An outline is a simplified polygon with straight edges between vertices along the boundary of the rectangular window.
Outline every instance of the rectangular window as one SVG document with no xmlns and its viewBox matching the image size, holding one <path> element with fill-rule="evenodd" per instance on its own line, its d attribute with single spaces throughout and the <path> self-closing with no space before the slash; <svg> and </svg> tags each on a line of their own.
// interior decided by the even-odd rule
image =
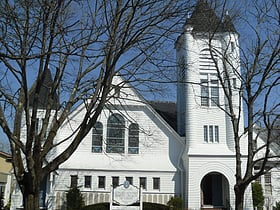
<svg viewBox="0 0 280 210">
<path fill-rule="evenodd" d="M 231 52 L 234 52 L 235 48 L 235 43 L 234 42 L 230 42 L 230 46 L 231 50 L 230 48 Z"/>
<path fill-rule="evenodd" d="M 265 188 L 265 194 L 270 195 L 271 195 L 272 191 L 271 180 L 271 174 L 272 173 L 268 172 L 264 174 Z"/>
<path fill-rule="evenodd" d="M 112 177 L 112 182 L 113 188 L 117 188 L 115 187 L 119 186 L 119 177 Z"/>
<path fill-rule="evenodd" d="M 212 142 L 213 142 L 214 135 L 213 134 L 213 126 L 211 126 L 213 125 L 209 126 L 209 141 Z"/>
<path fill-rule="evenodd" d="M 147 189 L 146 186 L 147 188 L 146 184 L 147 180 L 146 177 L 140 177 L 139 180 L 140 178 L 139 183 L 141 188 L 142 186 L 142 189 Z"/>
<path fill-rule="evenodd" d="M 85 176 L 85 181 L 84 179 L 85 183 L 84 181 L 84 187 L 87 188 L 91 188 L 91 178 L 93 177 L 89 176 Z"/>
<path fill-rule="evenodd" d="M 216 126 L 210 125 L 208 126 L 206 125 L 203 126 L 204 132 L 204 142 L 209 142 L 213 143 L 214 142 L 219 143 L 219 126 L 215 125 Z"/>
<path fill-rule="evenodd" d="M 219 142 L 219 127 L 217 126 L 215 126 L 215 142 Z"/>
<path fill-rule="evenodd" d="M 232 81 L 233 85 L 232 83 L 234 89 L 238 88 L 237 87 L 236 78 L 233 78 Z"/>
<path fill-rule="evenodd" d="M 76 187 L 77 187 L 78 183 L 78 176 L 76 175 L 71 175 L 71 181 L 70 186 L 71 188 Z"/>
<path fill-rule="evenodd" d="M 217 74 L 206 74 L 202 73 L 204 74 L 200 74 L 201 80 L 200 78 L 201 92 L 201 106 L 215 106 L 219 105 L 219 84 L 217 76 Z M 211 100 L 211 105 L 210 103 Z"/>
<path fill-rule="evenodd" d="M 219 91 L 218 84 L 218 80 L 214 79 L 216 80 L 211 80 L 211 106 L 215 106 L 219 105 Z"/>
<path fill-rule="evenodd" d="M 95 153 L 101 153 L 102 151 L 103 132 L 103 124 L 100 122 L 96 122 L 93 128 L 92 133 L 92 152 Z"/>
<path fill-rule="evenodd" d="M 154 176 L 153 181 L 153 189 L 155 190 L 159 190 L 160 188 L 160 178 L 155 178 Z"/>
<path fill-rule="evenodd" d="M 201 79 L 201 106 L 209 106 L 209 90 L 208 83 L 207 79 Z"/>
<path fill-rule="evenodd" d="M 206 125 L 204 125 L 204 141 L 207 142 L 208 142 L 208 126 Z"/>
<path fill-rule="evenodd" d="M 126 181 L 130 182 L 128 183 L 132 185 L 133 185 L 133 177 L 126 177 Z"/>
<path fill-rule="evenodd" d="M 105 188 L 105 179 L 106 181 L 105 176 L 98 176 L 98 188 L 106 189 Z"/>
</svg>

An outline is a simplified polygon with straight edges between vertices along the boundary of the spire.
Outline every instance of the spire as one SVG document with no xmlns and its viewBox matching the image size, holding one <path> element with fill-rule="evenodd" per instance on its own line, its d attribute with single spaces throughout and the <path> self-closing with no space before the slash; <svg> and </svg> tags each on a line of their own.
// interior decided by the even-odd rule
<svg viewBox="0 0 280 210">
<path fill-rule="evenodd" d="M 49 92 L 52 84 L 53 82 L 52 76 L 50 71 L 49 68 L 47 68 L 45 74 L 45 76 L 42 83 L 43 83 L 41 89 L 39 93 L 39 99 L 38 108 L 41 109 L 45 109 L 47 105 L 48 100 L 47 102 Z M 57 109 L 59 106 L 59 101 L 58 96 L 55 92 L 53 104 L 52 107 L 52 109 Z M 29 106 L 32 107 L 33 107 L 34 96 L 35 94 L 35 89 L 32 89 L 30 93 L 30 97 Z"/>
<path fill-rule="evenodd" d="M 216 15 L 214 11 L 210 6 L 205 0 L 198 0 L 198 2 L 190 18 L 188 19 L 187 20 L 185 24 L 188 25 L 192 25 L 193 29 L 193 32 L 207 32 L 211 31 L 215 32 L 219 32 L 223 31 L 223 25 L 220 18 Z"/>
<path fill-rule="evenodd" d="M 234 24 L 233 24 L 230 16 L 228 11 L 227 10 L 224 20 L 224 25 L 223 23 L 224 27 L 224 30 L 228 32 L 232 32 L 237 33 L 236 28 L 235 30 Z"/>
</svg>

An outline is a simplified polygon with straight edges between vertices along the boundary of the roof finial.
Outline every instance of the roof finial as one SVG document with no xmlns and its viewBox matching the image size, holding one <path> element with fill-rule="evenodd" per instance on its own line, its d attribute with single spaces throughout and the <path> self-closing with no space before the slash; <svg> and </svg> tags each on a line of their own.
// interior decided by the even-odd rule
<svg viewBox="0 0 280 210">
<path fill-rule="evenodd" d="M 229 15 L 229 11 L 227 9 L 226 11 L 226 15 L 228 16 Z"/>
</svg>

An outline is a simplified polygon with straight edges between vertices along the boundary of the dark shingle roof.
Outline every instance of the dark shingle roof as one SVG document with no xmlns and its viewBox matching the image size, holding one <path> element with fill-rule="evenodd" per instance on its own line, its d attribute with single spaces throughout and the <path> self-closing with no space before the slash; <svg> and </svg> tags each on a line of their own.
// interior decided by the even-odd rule
<svg viewBox="0 0 280 210">
<path fill-rule="evenodd" d="M 177 131 L 177 117 L 176 104 L 175 102 L 157 101 L 150 101 L 149 103 L 162 118 L 176 131 Z"/>
<path fill-rule="evenodd" d="M 232 22 L 231 17 L 227 14 L 224 19 L 224 30 L 228 32 L 237 32 L 235 28 L 233 23 Z"/>
<path fill-rule="evenodd" d="M 41 109 L 45 109 L 47 105 L 48 99 L 48 95 L 50 91 L 51 86 L 53 82 L 52 76 L 50 71 L 48 68 L 45 73 L 45 77 L 43 81 L 43 83 L 41 89 L 39 93 L 39 101 L 38 108 Z M 54 96 L 54 100 L 52 108 L 53 109 L 55 110 L 56 109 L 59 107 L 59 101 L 58 96 L 56 93 Z M 34 96 L 35 94 L 35 90 L 32 90 L 30 94 L 30 104 L 29 102 L 30 107 L 33 107 Z"/>
<path fill-rule="evenodd" d="M 231 32 L 236 32 L 236 31 L 229 15 L 226 15 L 224 20 L 223 22 L 222 18 L 218 17 L 215 12 L 210 6 L 207 2 L 206 0 L 199 0 L 195 7 L 193 12 L 190 18 L 186 21 L 185 25 L 191 25 L 193 28 L 193 32 L 226 32 L 224 31 Z"/>
</svg>

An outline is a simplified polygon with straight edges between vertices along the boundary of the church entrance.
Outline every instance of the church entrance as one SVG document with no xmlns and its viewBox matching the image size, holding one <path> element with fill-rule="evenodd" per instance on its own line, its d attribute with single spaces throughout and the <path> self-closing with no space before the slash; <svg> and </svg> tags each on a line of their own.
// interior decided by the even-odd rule
<svg viewBox="0 0 280 210">
<path fill-rule="evenodd" d="M 201 201 L 202 209 L 205 210 L 212 209 L 218 210 L 222 210 L 229 209 L 229 185 L 228 181 L 224 175 L 220 173 L 212 172 L 214 173 L 210 173 L 205 176 L 204 177 L 201 182 Z"/>
</svg>

